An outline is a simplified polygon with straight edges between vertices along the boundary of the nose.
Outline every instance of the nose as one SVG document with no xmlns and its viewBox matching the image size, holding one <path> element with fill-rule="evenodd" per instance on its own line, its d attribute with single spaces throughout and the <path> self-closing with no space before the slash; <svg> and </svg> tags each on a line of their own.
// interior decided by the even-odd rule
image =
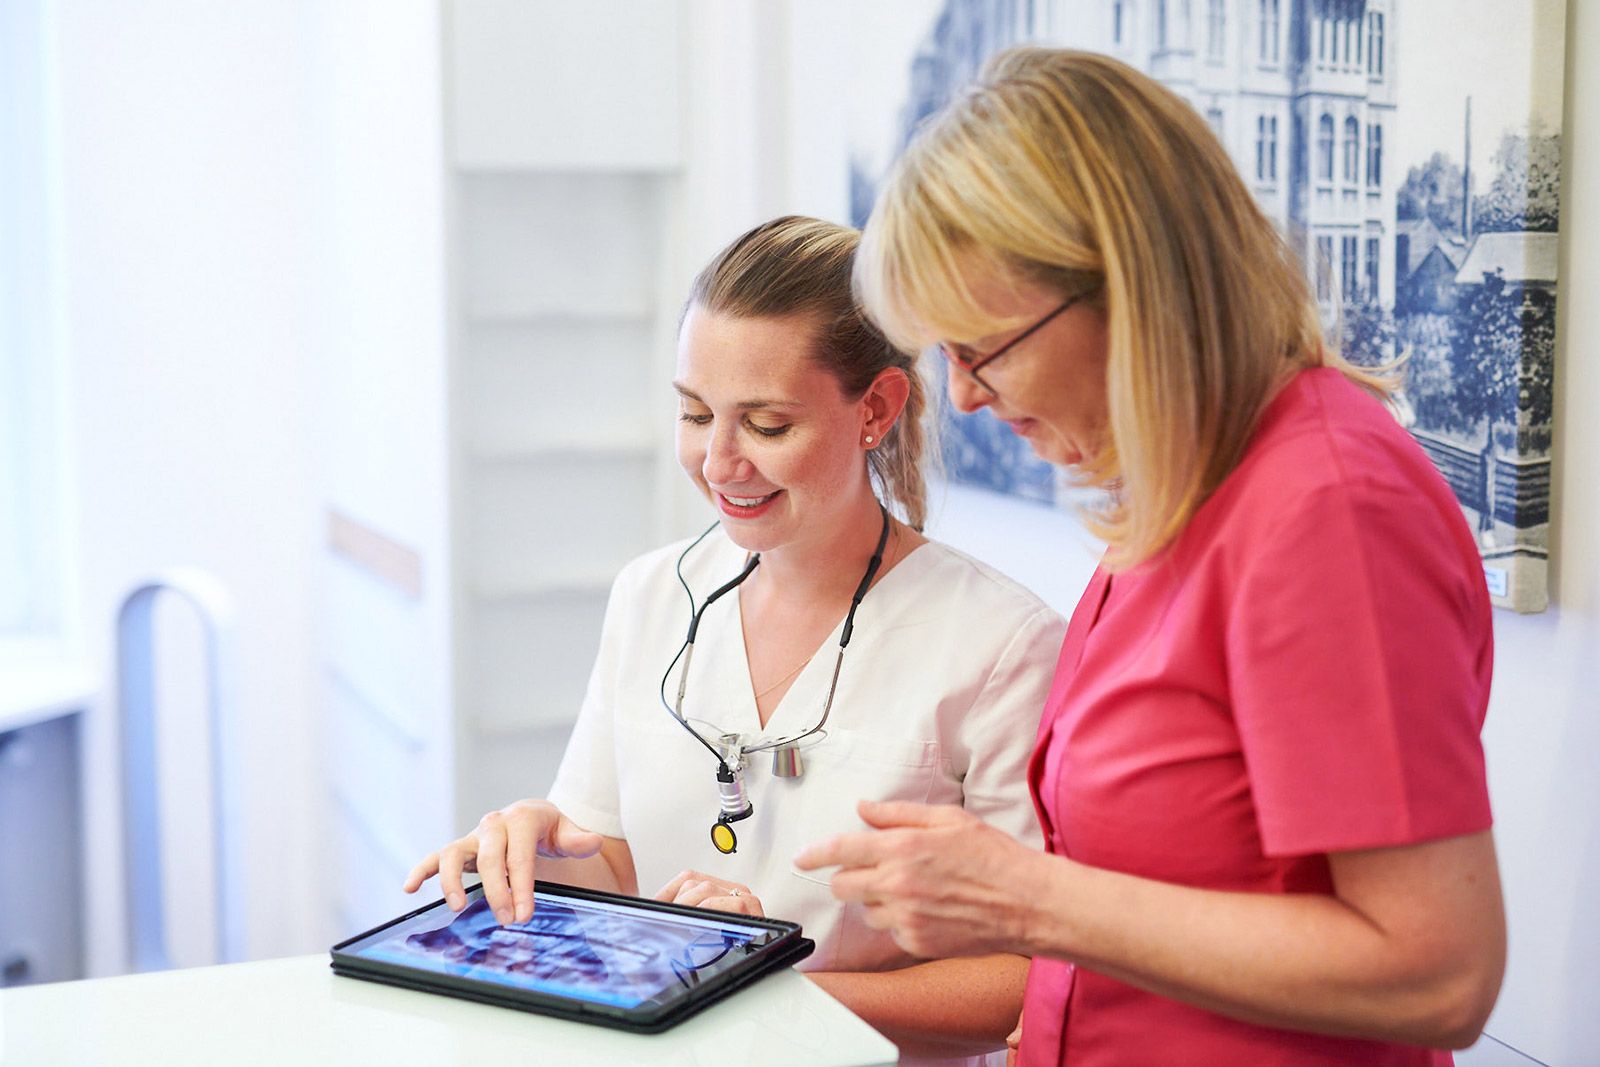
<svg viewBox="0 0 1600 1067">
<path fill-rule="evenodd" d="M 992 403 L 994 396 L 980 385 L 965 371 L 950 367 L 947 376 L 947 390 L 951 405 L 964 414 L 970 414 Z"/>
<path fill-rule="evenodd" d="M 720 424 L 714 427 L 706 446 L 706 450 L 702 464 L 702 473 L 706 481 L 713 485 L 734 485 L 748 478 L 752 472 L 752 466 L 742 451 L 737 424 Z"/>
</svg>

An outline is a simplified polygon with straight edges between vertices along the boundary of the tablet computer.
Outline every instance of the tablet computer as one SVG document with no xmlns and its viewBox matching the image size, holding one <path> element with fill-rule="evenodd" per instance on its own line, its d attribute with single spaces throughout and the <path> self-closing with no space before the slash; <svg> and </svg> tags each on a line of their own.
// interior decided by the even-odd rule
<svg viewBox="0 0 1600 1067">
<path fill-rule="evenodd" d="M 337 974 L 643 1033 L 661 1032 L 762 976 L 805 959 L 815 947 L 795 923 L 692 908 L 546 882 L 537 883 L 534 916 L 529 922 L 500 925 L 477 886 L 468 891 L 468 906 L 455 914 L 440 900 L 333 946 L 331 967 Z"/>
</svg>

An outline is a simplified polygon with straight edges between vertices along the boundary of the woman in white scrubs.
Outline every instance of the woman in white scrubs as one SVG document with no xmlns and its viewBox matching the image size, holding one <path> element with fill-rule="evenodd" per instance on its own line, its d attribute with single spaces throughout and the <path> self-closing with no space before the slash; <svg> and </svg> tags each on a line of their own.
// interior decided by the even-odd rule
<svg viewBox="0 0 1600 1067">
<path fill-rule="evenodd" d="M 1027 590 L 981 563 L 923 536 L 923 386 L 909 355 L 893 349 L 856 308 L 849 287 L 858 231 L 811 219 L 787 217 L 759 226 L 730 245 L 696 278 L 680 328 L 676 373 L 678 460 L 718 513 L 718 523 L 699 539 L 667 546 L 629 563 L 613 587 L 587 696 L 550 795 L 486 814 L 474 830 L 418 864 L 405 885 L 410 893 L 436 872 L 451 907 L 463 906 L 462 872 L 476 870 L 500 922 L 525 921 L 532 913 L 534 877 L 797 921 L 818 948 L 800 967 L 919 1062 L 958 1062 L 1002 1046 L 1018 1015 L 1027 962 L 1016 956 L 916 961 L 863 921 L 862 907 L 835 902 L 824 877 L 795 869 L 791 859 L 805 844 L 863 825 L 856 808 L 862 799 L 957 804 L 1035 848 L 1041 839 L 1027 791 L 1026 764 L 1064 630 L 1063 620 Z M 691 613 L 700 613 L 691 654 L 681 655 Z"/>
</svg>

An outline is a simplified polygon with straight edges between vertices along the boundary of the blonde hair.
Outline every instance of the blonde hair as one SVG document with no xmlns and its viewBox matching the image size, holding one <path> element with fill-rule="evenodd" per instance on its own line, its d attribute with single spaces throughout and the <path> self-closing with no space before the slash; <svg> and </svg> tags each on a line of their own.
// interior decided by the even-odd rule
<svg viewBox="0 0 1600 1067">
<path fill-rule="evenodd" d="M 846 396 L 859 398 L 882 371 L 892 367 L 906 371 L 911 391 L 899 418 L 867 456 L 869 474 L 880 498 L 898 506 L 905 523 L 920 531 L 926 521 L 927 497 L 923 466 L 927 447 L 924 419 L 926 389 L 911 351 L 896 348 L 863 312 L 852 295 L 852 271 L 861 236 L 858 230 L 808 217 L 786 215 L 751 229 L 718 254 L 695 278 L 686 306 L 742 318 L 810 316 L 817 325 L 812 347 L 814 361 L 836 378 Z"/>
<path fill-rule="evenodd" d="M 920 347 L 935 339 L 973 338 L 1016 326 L 977 303 L 967 279 L 986 274 L 1048 286 L 1066 295 L 1093 291 L 1108 320 L 1108 438 L 1077 473 L 1083 482 L 1111 489 L 1108 502 L 1087 514 L 1092 529 L 1110 545 L 1109 565 L 1123 568 L 1147 558 L 1169 543 L 1239 461 L 1272 392 L 1295 367 L 1332 366 L 1382 396 L 1391 380 L 1348 363 L 1328 344 L 1300 261 L 1253 199 L 1209 126 L 1185 100 L 1121 62 L 1093 53 L 1025 47 L 996 54 L 970 88 L 920 130 L 886 180 L 864 235 L 854 281 L 867 312 L 901 347 Z"/>
</svg>

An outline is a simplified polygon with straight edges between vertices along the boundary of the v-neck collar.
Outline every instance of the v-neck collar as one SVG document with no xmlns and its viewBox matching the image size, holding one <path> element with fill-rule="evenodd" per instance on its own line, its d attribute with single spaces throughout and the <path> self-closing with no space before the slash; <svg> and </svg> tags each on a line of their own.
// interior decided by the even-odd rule
<svg viewBox="0 0 1600 1067">
<path fill-rule="evenodd" d="M 846 615 L 841 616 L 796 675 L 763 728 L 749 666 L 749 653 L 745 638 L 741 598 L 735 592 L 729 620 L 736 638 L 735 656 L 716 658 L 724 693 L 740 693 L 737 711 L 728 727 L 754 742 L 787 737 L 813 728 L 821 717 Z M 875 582 L 861 602 L 851 645 L 857 652 L 846 650 L 845 661 L 840 670 L 841 683 L 854 660 L 861 657 L 863 636 L 870 637 L 873 628 L 881 628 L 892 622 L 892 612 L 872 619 L 873 627 L 863 632 L 861 612 L 876 600 L 882 604 L 885 588 L 905 579 L 896 577 L 916 562 L 931 542 L 925 541 L 913 548 Z M 819 671 L 823 680 L 815 682 Z"/>
<path fill-rule="evenodd" d="M 794 713 L 789 711 L 796 690 L 810 690 L 810 686 L 805 684 L 820 659 L 827 659 L 830 663 L 837 658 L 837 647 L 843 624 L 843 617 L 836 623 L 795 676 L 764 727 L 762 725 L 749 663 L 749 653 L 743 621 L 742 599 L 736 596 L 732 622 L 738 639 L 738 655 L 734 664 L 741 674 L 743 699 L 740 710 L 740 733 L 767 739 L 789 736 L 811 727 L 814 723 L 788 725 L 788 720 Z M 820 719 L 822 708 L 820 703 L 811 714 Z"/>
</svg>

